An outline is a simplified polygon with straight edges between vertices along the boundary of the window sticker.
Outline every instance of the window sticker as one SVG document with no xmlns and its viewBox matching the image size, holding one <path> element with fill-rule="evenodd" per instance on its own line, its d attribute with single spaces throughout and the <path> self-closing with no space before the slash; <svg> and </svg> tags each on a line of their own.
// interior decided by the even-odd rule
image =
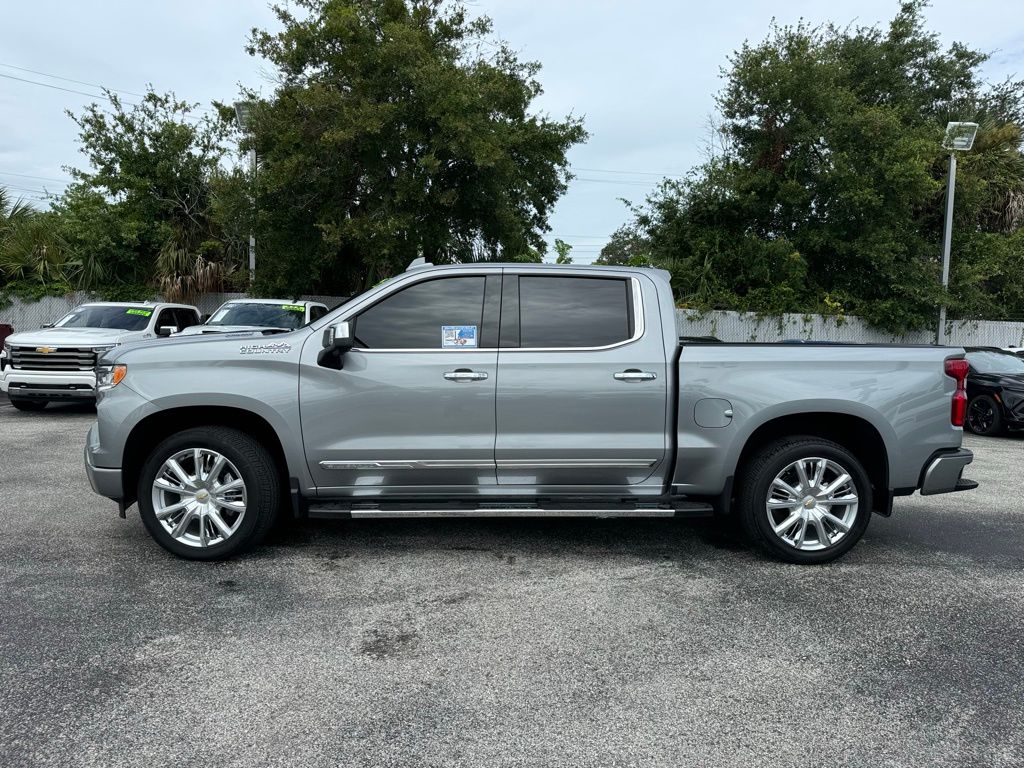
<svg viewBox="0 0 1024 768">
<path fill-rule="evenodd" d="M 469 348 L 477 348 L 477 326 L 442 326 L 442 348 L 448 349 Z"/>
<path fill-rule="evenodd" d="M 297 312 L 304 312 L 305 308 L 301 305 L 294 305 L 286 304 L 281 306 L 282 311 L 283 310 Z"/>
<path fill-rule="evenodd" d="M 125 310 L 126 315 L 136 315 L 144 317 L 150 317 L 152 314 L 152 312 L 148 310 L 130 308 Z"/>
</svg>

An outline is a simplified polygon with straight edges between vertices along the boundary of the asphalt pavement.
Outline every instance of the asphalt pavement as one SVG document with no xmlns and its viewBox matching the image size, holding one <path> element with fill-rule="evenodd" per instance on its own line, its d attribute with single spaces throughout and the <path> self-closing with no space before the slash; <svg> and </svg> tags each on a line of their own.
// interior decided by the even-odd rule
<svg viewBox="0 0 1024 768">
<path fill-rule="evenodd" d="M 91 409 L 65 406 L 34 414 L 17 412 L 0 399 L 0 764 L 4 766 L 702 766 L 1018 766 L 1024 764 L 1024 438 L 967 438 L 977 457 L 967 474 L 982 484 L 972 493 L 899 499 L 892 519 L 875 516 L 864 540 L 839 563 L 816 568 L 780 564 L 748 551 L 720 523 L 667 520 L 396 520 L 307 523 L 277 532 L 269 544 L 242 559 L 216 564 L 189 563 L 170 556 L 150 541 L 134 509 L 121 521 L 112 503 L 92 494 L 82 469 L 82 449 Z"/>
</svg>

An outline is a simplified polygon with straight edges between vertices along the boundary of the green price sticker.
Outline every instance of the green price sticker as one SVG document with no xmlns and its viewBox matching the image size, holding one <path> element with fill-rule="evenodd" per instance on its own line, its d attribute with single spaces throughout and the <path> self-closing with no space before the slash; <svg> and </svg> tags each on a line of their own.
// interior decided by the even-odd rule
<svg viewBox="0 0 1024 768">
<path fill-rule="evenodd" d="M 281 305 L 281 309 L 289 311 L 298 312 L 304 312 L 304 307 L 300 305 L 289 305 Z"/>
<path fill-rule="evenodd" d="M 128 309 L 124 312 L 129 315 L 136 315 L 146 317 L 151 317 L 152 312 L 148 310 L 138 309 Z"/>
</svg>

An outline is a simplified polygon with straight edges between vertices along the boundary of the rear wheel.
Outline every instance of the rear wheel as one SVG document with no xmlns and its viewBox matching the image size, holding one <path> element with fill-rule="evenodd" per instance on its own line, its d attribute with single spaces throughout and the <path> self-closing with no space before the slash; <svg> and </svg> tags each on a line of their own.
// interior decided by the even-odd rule
<svg viewBox="0 0 1024 768">
<path fill-rule="evenodd" d="M 280 506 L 281 490 L 279 474 L 272 458 L 264 446 L 246 433 L 228 427 L 201 427 L 186 430 L 163 441 L 148 457 L 140 474 L 138 497 L 142 519 L 152 537 L 164 548 L 186 559 L 215 560 L 227 558 L 245 551 L 261 541 L 273 524 Z"/>
<path fill-rule="evenodd" d="M 870 520 L 872 501 L 870 482 L 860 462 L 847 450 L 834 442 L 812 437 L 781 439 L 764 447 L 748 462 L 741 474 L 739 497 L 739 513 L 746 535 L 776 558 L 791 562 L 810 564 L 830 562 L 848 552 L 862 536 Z"/>
<path fill-rule="evenodd" d="M 985 395 L 979 395 L 971 400 L 968 406 L 966 418 L 966 427 L 973 433 L 985 436 L 996 436 L 1004 431 L 1004 422 L 999 406 L 991 396 Z"/>
<path fill-rule="evenodd" d="M 37 412 L 43 410 L 47 405 L 49 401 L 43 400 L 12 398 L 10 400 L 12 406 L 19 410 L 29 412 Z"/>
</svg>

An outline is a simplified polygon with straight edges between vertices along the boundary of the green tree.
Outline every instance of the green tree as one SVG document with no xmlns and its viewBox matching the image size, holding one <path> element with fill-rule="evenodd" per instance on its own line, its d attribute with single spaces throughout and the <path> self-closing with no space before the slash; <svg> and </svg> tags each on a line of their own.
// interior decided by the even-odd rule
<svg viewBox="0 0 1024 768">
<path fill-rule="evenodd" d="M 23 200 L 13 198 L 5 188 L 0 187 L 0 287 L 5 291 L 24 295 L 57 294 L 69 291 L 80 265 L 68 256 L 68 250 L 53 227 L 53 214 L 37 210 Z"/>
<path fill-rule="evenodd" d="M 608 242 L 602 249 L 594 263 L 602 265 L 643 267 L 651 265 L 648 240 L 632 226 L 627 225 L 619 228 L 612 234 Z"/>
<path fill-rule="evenodd" d="M 984 84 L 978 71 L 986 56 L 957 42 L 944 51 L 935 35 L 923 29 L 924 1 L 905 2 L 888 28 L 774 27 L 765 42 L 744 45 L 731 57 L 725 85 L 718 97 L 721 150 L 683 182 L 665 182 L 632 221 L 654 261 L 671 268 L 680 301 L 690 306 L 761 311 L 845 311 L 895 331 L 930 326 L 936 316 L 946 158 L 941 142 L 947 120 L 975 120 L 983 125 L 974 151 L 962 156 L 957 188 L 952 290 L 954 312 L 999 317 L 1024 314 L 1020 226 L 1024 185 L 1020 121 L 1024 103 L 1022 83 Z"/>
<path fill-rule="evenodd" d="M 569 244 L 561 240 L 556 238 L 554 242 L 554 246 L 556 253 L 556 264 L 563 265 L 573 264 L 573 260 L 571 256 L 572 246 Z"/>
<path fill-rule="evenodd" d="M 530 111 L 541 90 L 537 63 L 521 62 L 506 44 L 492 40 L 490 20 L 470 17 L 461 5 L 441 0 L 298 0 L 275 9 L 282 28 L 276 32 L 254 30 L 248 50 L 273 65 L 279 86 L 271 98 L 261 101 L 253 91 L 246 95 L 253 103 L 246 146 L 258 150 L 258 241 L 262 290 L 290 293 L 306 290 L 348 293 L 373 284 L 421 255 L 434 263 L 501 258 L 525 258 L 532 250 L 543 253 L 549 211 L 567 186 L 566 150 L 587 137 L 579 119 L 557 120 Z"/>
<path fill-rule="evenodd" d="M 221 170 L 220 163 L 225 154 L 224 141 L 229 126 L 217 116 L 194 116 L 196 105 L 149 91 L 139 103 L 127 105 L 109 91 L 110 109 L 93 104 L 78 116 L 68 113 L 80 128 L 81 150 L 88 160 L 89 170 L 68 169 L 78 180 L 55 205 L 61 231 L 83 262 L 82 278 L 86 288 L 102 284 L 152 285 L 171 298 L 181 298 L 221 287 L 244 258 L 246 246 L 238 232 L 218 218 L 215 189 L 237 196 L 244 179 Z"/>
</svg>

